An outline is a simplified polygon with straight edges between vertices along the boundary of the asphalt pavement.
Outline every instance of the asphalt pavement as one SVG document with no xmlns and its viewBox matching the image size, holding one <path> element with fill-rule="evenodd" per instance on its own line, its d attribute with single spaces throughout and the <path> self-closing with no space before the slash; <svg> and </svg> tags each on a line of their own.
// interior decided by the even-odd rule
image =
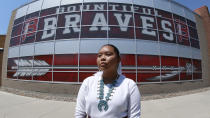
<svg viewBox="0 0 210 118">
<path fill-rule="evenodd" d="M 47 100 L 35 98 L 27 97 L 1 91 L 0 92 L 0 118 L 74 118 L 75 104 L 77 103 L 73 102 L 57 101 L 51 100 Z M 167 98 L 152 100 L 141 101 L 142 107 L 142 112 L 141 118 L 210 118 L 210 90 L 208 90 L 203 92 L 168 98 Z"/>
</svg>

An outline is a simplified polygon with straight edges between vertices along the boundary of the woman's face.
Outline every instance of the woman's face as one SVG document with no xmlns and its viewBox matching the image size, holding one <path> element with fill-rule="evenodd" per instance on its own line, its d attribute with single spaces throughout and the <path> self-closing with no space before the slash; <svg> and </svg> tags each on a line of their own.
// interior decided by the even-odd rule
<svg viewBox="0 0 210 118">
<path fill-rule="evenodd" d="M 97 58 L 97 63 L 99 70 L 104 71 L 116 71 L 118 66 L 118 64 L 120 60 L 115 51 L 114 52 L 114 48 L 110 46 L 104 46 L 99 50 Z"/>
</svg>

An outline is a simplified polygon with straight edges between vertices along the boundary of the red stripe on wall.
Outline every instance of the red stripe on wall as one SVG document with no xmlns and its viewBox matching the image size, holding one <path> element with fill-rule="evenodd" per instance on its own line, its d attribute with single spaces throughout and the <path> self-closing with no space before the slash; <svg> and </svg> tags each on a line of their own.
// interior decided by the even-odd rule
<svg viewBox="0 0 210 118">
<path fill-rule="evenodd" d="M 95 65 L 96 66 L 97 65 L 96 61 L 97 57 L 97 54 L 80 54 L 80 60 L 79 64 L 82 65 Z"/>
<path fill-rule="evenodd" d="M 94 76 L 92 75 L 96 72 L 80 72 L 79 75 L 79 82 L 83 82 L 87 77 Z"/>
<path fill-rule="evenodd" d="M 134 68 L 136 64 L 135 61 L 136 63 L 135 59 L 135 55 L 133 54 L 121 54 L 120 57 L 121 55 L 121 60 L 122 66 L 134 66 Z"/>
<path fill-rule="evenodd" d="M 52 72 L 47 72 L 45 75 L 41 76 L 35 76 L 34 75 L 33 80 L 46 81 L 52 81 Z"/>
<path fill-rule="evenodd" d="M 138 73 L 137 75 L 138 79 L 137 82 L 160 82 L 160 73 L 146 72 L 148 73 Z"/>
<path fill-rule="evenodd" d="M 64 82 L 77 82 L 78 80 L 78 72 L 54 72 L 53 75 L 53 81 Z"/>
<path fill-rule="evenodd" d="M 78 54 L 58 54 L 54 56 L 54 65 L 65 66 L 63 67 L 74 65 L 78 65 Z"/>
</svg>

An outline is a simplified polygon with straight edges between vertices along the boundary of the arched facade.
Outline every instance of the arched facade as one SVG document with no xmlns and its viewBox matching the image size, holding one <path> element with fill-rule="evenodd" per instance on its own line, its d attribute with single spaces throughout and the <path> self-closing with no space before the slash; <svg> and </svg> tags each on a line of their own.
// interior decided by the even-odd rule
<svg viewBox="0 0 210 118">
<path fill-rule="evenodd" d="M 11 22 L 11 30 L 9 35 L 9 39 L 7 65 L 7 80 L 15 82 L 40 83 L 50 84 L 54 83 L 65 84 L 74 86 L 80 84 L 84 79 L 97 71 L 96 58 L 97 52 L 101 46 L 108 43 L 116 45 L 119 49 L 121 53 L 123 74 L 132 79 L 140 86 L 140 84 L 147 86 L 157 83 L 198 82 L 203 81 L 202 74 L 202 59 L 200 45 L 200 40 L 201 36 L 198 28 L 199 16 L 187 8 L 171 0 L 75 0 L 37 0 L 22 6 L 14 11 L 13 18 Z"/>
</svg>

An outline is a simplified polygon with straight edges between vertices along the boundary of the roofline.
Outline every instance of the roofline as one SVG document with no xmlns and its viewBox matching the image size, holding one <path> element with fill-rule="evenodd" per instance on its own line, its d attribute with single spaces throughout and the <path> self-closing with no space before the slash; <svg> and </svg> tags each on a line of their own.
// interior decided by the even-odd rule
<svg viewBox="0 0 210 118">
<path fill-rule="evenodd" d="M 191 11 L 195 14 L 199 16 L 201 15 L 197 14 L 194 10 L 192 10 L 189 8 L 173 0 L 167 0 L 169 1 L 177 4 Z M 15 10 L 25 6 L 34 2 L 38 1 L 40 0 L 34 0 L 30 1 L 29 3 L 29 1 L 26 3 L 15 9 Z M 197 7 L 197 9 L 198 9 L 198 8 Z"/>
</svg>

